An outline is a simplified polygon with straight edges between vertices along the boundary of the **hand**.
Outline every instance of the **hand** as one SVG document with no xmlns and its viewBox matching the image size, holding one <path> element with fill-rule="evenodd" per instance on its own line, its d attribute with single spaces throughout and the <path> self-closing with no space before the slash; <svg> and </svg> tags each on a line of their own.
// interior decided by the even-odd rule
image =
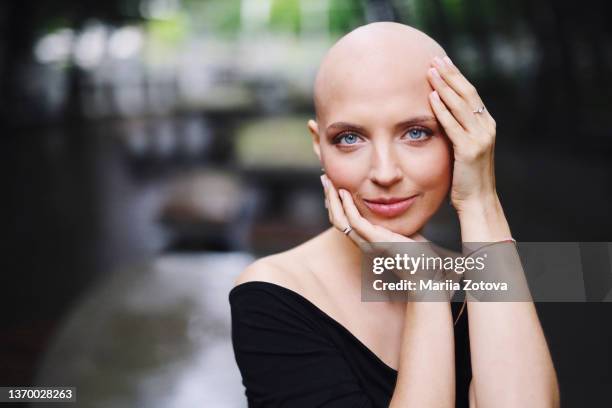
<svg viewBox="0 0 612 408">
<path fill-rule="evenodd" d="M 354 203 L 352 195 L 348 191 L 341 189 L 337 191 L 331 180 L 325 174 L 321 178 L 325 194 L 325 201 L 329 219 L 333 226 L 340 231 L 344 231 L 349 225 L 352 229 L 347 236 L 363 251 L 363 254 L 370 257 L 379 256 L 393 257 L 397 254 L 404 254 L 409 251 L 408 255 L 415 257 L 423 255 L 435 257 L 454 256 L 458 254 L 437 246 L 418 233 L 408 237 L 393 232 L 381 226 L 372 224 L 360 214 Z M 452 271 L 441 269 L 440 270 L 392 271 L 401 279 L 433 279 L 443 282 L 447 280 L 458 281 L 461 277 Z M 416 296 L 427 296 L 431 298 L 438 293 L 417 294 Z M 452 296 L 452 292 L 444 292 L 444 299 L 448 300 Z M 402 245 L 409 242 L 422 243 L 413 245 Z"/>
<path fill-rule="evenodd" d="M 486 109 L 481 113 L 473 113 L 484 105 L 474 86 L 466 79 L 447 57 L 443 59 L 436 57 L 433 63 L 434 67 L 429 69 L 428 78 L 434 90 L 429 97 L 432 108 L 438 120 L 444 129 L 453 146 L 454 152 L 454 161 L 453 178 L 451 190 L 451 201 L 456 210 L 460 213 L 469 206 L 497 196 L 495 187 L 494 164 L 494 146 L 496 131 L 496 125 L 495 121 Z"/>
<path fill-rule="evenodd" d="M 338 192 L 331 181 L 326 175 L 322 175 L 321 179 L 324 189 L 326 206 L 330 223 L 336 228 L 342 232 L 348 225 L 353 229 L 348 235 L 350 239 L 362 249 L 366 243 L 411 242 L 420 241 L 425 242 L 428 241 L 421 235 L 417 233 L 410 238 L 400 234 L 395 233 L 383 227 L 371 223 L 363 217 L 361 215 L 355 205 L 352 197 L 350 193 L 342 189 Z"/>
</svg>

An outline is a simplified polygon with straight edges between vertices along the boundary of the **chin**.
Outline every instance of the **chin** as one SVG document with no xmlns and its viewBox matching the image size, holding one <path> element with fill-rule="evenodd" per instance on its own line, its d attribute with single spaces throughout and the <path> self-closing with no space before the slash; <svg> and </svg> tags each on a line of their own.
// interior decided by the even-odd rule
<svg viewBox="0 0 612 408">
<path fill-rule="evenodd" d="M 409 216 L 399 217 L 392 219 L 368 219 L 372 224 L 381 226 L 395 233 L 408 237 L 420 231 L 427 221 L 425 216 Z"/>
</svg>

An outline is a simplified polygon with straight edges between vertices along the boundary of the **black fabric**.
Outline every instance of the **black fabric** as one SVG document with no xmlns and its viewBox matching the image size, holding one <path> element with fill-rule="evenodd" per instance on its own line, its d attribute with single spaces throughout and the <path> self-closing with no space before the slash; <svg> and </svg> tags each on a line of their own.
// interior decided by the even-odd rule
<svg viewBox="0 0 612 408">
<path fill-rule="evenodd" d="M 249 408 L 270 407 L 312 408 L 316 407 L 361 408 L 388 407 L 397 380 L 397 372 L 381 360 L 347 329 L 297 292 L 269 282 L 251 281 L 235 286 L 229 294 L 232 318 L 232 340 L 236 361 L 241 372 Z M 468 407 L 467 396 L 470 374 L 466 309 L 455 326 L 456 346 L 457 392 L 457 407 Z M 462 303 L 453 303 L 453 315 L 458 313 Z"/>
</svg>

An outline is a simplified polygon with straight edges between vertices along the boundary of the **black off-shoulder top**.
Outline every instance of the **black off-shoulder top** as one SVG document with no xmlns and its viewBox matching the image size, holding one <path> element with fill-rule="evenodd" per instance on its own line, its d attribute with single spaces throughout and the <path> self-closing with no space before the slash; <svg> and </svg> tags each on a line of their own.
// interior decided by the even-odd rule
<svg viewBox="0 0 612 408">
<path fill-rule="evenodd" d="M 270 407 L 307 408 L 321 407 L 338 408 L 363 408 L 388 407 L 397 381 L 397 371 L 385 363 L 346 328 L 297 292 L 273 283 L 260 281 L 250 281 L 235 286 L 229 293 L 232 322 L 232 339 L 236 362 L 241 373 L 249 408 Z M 467 307 L 460 313 L 462 303 L 452 302 L 452 308 L 455 324 L 456 407 L 468 407 L 468 391 L 471 374 L 467 320 Z"/>
</svg>

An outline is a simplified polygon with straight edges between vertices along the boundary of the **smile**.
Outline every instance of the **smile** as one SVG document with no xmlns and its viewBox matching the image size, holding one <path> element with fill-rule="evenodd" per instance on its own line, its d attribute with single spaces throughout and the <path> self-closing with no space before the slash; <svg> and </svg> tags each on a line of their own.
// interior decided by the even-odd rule
<svg viewBox="0 0 612 408">
<path fill-rule="evenodd" d="M 402 214 L 409 208 L 418 197 L 418 194 L 413 196 L 400 198 L 387 198 L 367 199 L 363 199 L 363 201 L 368 208 L 374 213 L 384 217 L 392 218 Z"/>
</svg>

